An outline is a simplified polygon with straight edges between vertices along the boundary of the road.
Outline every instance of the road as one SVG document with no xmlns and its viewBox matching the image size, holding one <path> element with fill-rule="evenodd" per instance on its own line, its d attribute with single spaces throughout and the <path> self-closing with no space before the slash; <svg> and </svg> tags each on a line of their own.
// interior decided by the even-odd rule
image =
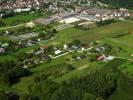
<svg viewBox="0 0 133 100">
<path fill-rule="evenodd" d="M 52 57 L 52 59 L 56 59 L 57 58 L 68 54 L 72 52 L 73 52 L 75 51 L 71 51 L 69 50 L 68 52 L 61 54 L 57 56 Z M 85 50 L 82 51 L 88 51 L 94 48 L 92 47 L 89 48 Z M 81 51 L 81 50 L 80 49 L 80 51 Z M 93 52 L 93 54 L 94 54 L 94 53 Z"/>
<path fill-rule="evenodd" d="M 113 56 L 116 58 L 124 59 L 129 61 L 133 62 L 133 59 L 131 59 L 123 57 Z"/>
<path fill-rule="evenodd" d="M 21 24 L 13 26 L 6 27 L 0 28 L 0 30 L 1 30 L 7 29 L 14 28 L 25 25 L 27 23 L 22 23 L 24 24 Z"/>
<path fill-rule="evenodd" d="M 52 59 L 55 59 L 68 54 L 72 52 L 73 51 L 68 51 L 68 52 L 61 54 L 57 56 L 52 57 Z M 133 62 L 133 59 L 125 58 L 126 57 L 113 56 L 114 58 L 118 58 L 127 60 Z M 88 51 L 94 48 L 95 47 L 91 47 L 85 50 L 83 51 Z M 97 54 L 95 53 L 87 53 L 90 54 Z"/>
</svg>

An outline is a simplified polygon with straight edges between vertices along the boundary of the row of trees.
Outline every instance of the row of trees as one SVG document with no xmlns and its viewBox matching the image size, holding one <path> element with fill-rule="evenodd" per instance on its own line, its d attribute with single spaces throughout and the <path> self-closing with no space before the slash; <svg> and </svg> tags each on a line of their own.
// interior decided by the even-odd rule
<svg viewBox="0 0 133 100">
<path fill-rule="evenodd" d="M 65 82 L 61 85 L 58 84 L 52 81 L 47 79 L 45 80 L 40 80 L 36 82 L 35 81 L 33 86 L 33 84 L 29 87 L 29 91 L 33 96 L 37 96 L 40 100 L 96 100 L 97 97 L 97 100 L 103 100 L 103 98 L 106 98 L 111 95 L 114 90 L 115 90 L 116 86 L 116 81 L 111 74 L 102 72 L 97 71 L 99 72 L 93 72 L 90 74 L 86 76 L 79 79 L 75 79 Z"/>
<path fill-rule="evenodd" d="M 95 1 L 99 1 L 106 4 L 111 5 L 115 7 L 119 7 L 117 8 L 123 7 L 131 9 L 133 9 L 133 0 L 93 0 Z"/>
<path fill-rule="evenodd" d="M 110 19 L 106 20 L 102 21 L 104 20 L 102 20 L 96 23 L 98 26 L 102 26 L 111 24 L 112 23 L 116 22 L 116 20 L 114 19 Z"/>
<path fill-rule="evenodd" d="M 25 69 L 20 66 L 17 66 L 15 61 L 1 61 L 0 64 L 0 83 L 6 85 L 4 84 L 8 85 L 6 86 L 11 85 L 15 83 L 19 80 L 20 77 L 26 76 L 32 73 L 28 70 L 26 69 Z"/>
</svg>

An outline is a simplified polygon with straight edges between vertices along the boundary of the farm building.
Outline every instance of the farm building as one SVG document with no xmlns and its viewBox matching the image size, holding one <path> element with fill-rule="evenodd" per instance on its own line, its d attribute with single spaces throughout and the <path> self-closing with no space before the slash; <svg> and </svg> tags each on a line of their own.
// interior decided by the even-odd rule
<svg viewBox="0 0 133 100">
<path fill-rule="evenodd" d="M 58 17 L 56 16 L 52 16 L 54 17 L 44 18 L 40 18 L 34 21 L 35 23 L 40 24 L 47 25 L 56 21 L 57 19 L 58 21 Z"/>
<path fill-rule="evenodd" d="M 89 9 L 84 12 L 85 14 L 95 17 L 100 20 L 105 20 L 113 18 L 113 16 L 111 10 L 105 9 L 91 8 L 93 9 Z"/>
</svg>

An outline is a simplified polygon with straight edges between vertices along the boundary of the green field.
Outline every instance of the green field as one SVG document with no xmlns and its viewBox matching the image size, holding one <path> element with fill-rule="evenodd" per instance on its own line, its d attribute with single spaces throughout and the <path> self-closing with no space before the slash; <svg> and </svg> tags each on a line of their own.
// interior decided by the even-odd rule
<svg viewBox="0 0 133 100">
<path fill-rule="evenodd" d="M 124 57 L 119 59 L 114 59 L 113 61 L 106 63 L 96 62 L 90 62 L 89 59 L 89 55 L 87 55 L 87 58 L 77 61 L 72 59 L 71 59 L 73 54 L 78 55 L 78 53 L 70 54 L 68 54 L 66 55 L 53 60 L 49 63 L 44 63 L 33 68 L 28 69 L 34 74 L 26 77 L 22 77 L 19 82 L 13 85 L 12 86 L 11 88 L 2 86 L 4 88 L 1 90 L 8 90 L 13 89 L 25 94 L 25 93 L 28 94 L 28 86 L 32 84 L 34 82 L 34 78 L 36 75 L 40 75 L 42 73 L 46 73 L 50 68 L 52 65 L 56 65 L 62 63 L 64 63 L 71 64 L 75 69 L 58 77 L 49 76 L 50 79 L 58 83 L 61 83 L 68 80 L 79 77 L 84 76 L 90 72 L 97 70 L 101 70 L 103 67 L 104 69 L 103 71 L 111 72 L 114 71 L 114 74 L 118 69 L 116 68 L 123 68 L 124 66 L 124 70 L 119 69 L 121 70 L 120 71 L 128 73 L 133 73 L 133 66 L 131 62 L 129 61 L 128 63 L 126 59 L 133 59 L 133 55 L 132 57 L 133 51 L 133 24 L 132 22 L 124 21 L 118 21 L 120 22 L 113 23 L 109 25 L 98 27 L 94 29 L 88 30 L 86 31 L 75 28 L 74 27 L 70 28 L 60 31 L 56 34 L 56 38 L 52 39 L 54 40 L 49 40 L 45 42 L 43 42 L 38 45 L 27 48 L 25 48 L 11 54 L 4 56 L 0 56 L 0 60 L 4 60 L 17 59 L 16 57 L 15 59 L 15 55 L 21 53 L 26 52 L 40 46 L 41 45 L 47 45 L 52 44 L 56 45 L 58 44 L 63 45 L 64 43 L 68 43 L 72 41 L 77 39 L 85 43 L 90 43 L 90 42 L 98 40 L 102 42 L 103 43 L 107 43 L 115 47 L 120 47 L 123 49 L 122 51 L 117 53 L 116 56 Z M 120 77 L 118 83 L 118 88 L 116 92 L 111 96 L 109 100 L 118 100 L 118 99 L 124 92 L 126 97 L 127 95 L 124 91 L 124 90 L 130 92 L 124 88 L 128 88 L 123 86 L 121 78 Z M 113 38 L 115 37 L 122 34 L 129 33 L 129 32 L 132 33 L 118 38 Z M 127 67 L 125 69 L 125 66 L 129 66 Z M 69 61 L 65 60 L 68 59 L 69 59 Z M 4 39 L 3 37 L 0 38 Z M 125 99 L 120 99 L 123 100 Z"/>
<path fill-rule="evenodd" d="M 80 60 L 78 61 L 74 60 L 66 61 L 66 59 L 71 59 L 72 57 L 72 55 L 70 54 L 66 54 L 68 55 L 63 56 L 53 60 L 53 61 L 49 63 L 45 63 L 34 68 L 29 69 L 33 72 L 33 75 L 26 77 L 22 78 L 18 83 L 12 86 L 15 89 L 22 91 L 24 93 L 28 93 L 28 89 L 27 91 L 29 85 L 32 84 L 33 81 L 35 76 L 38 75 L 43 72 L 45 73 L 46 70 L 50 68 L 50 66 L 63 63 L 71 64 L 72 66 L 76 68 L 76 69 L 60 77 L 56 78 L 52 78 L 52 80 L 53 80 L 60 83 L 63 81 L 73 78 L 78 76 L 79 77 L 81 75 L 83 75 L 90 70 L 90 71 L 92 70 L 101 68 L 100 64 L 101 65 L 104 65 L 97 62 L 92 62 L 92 63 L 88 61 L 88 57 L 85 59 Z M 91 67 L 94 66 L 96 67 Z"/>
<path fill-rule="evenodd" d="M 25 13 L 21 13 L 21 14 L 16 15 L 12 17 L 6 18 L 0 18 L 0 21 L 4 22 L 6 25 L 2 27 L 13 26 L 14 26 L 14 25 L 23 23 L 28 22 L 41 16 L 40 14 L 36 13 L 29 14 Z M 0 28 L 2 28 L 1 26 Z"/>
<path fill-rule="evenodd" d="M 132 22 L 124 21 L 118 21 L 120 22 L 113 23 L 109 25 L 99 27 L 89 30 L 86 31 L 75 28 L 71 28 L 63 30 L 58 33 L 57 34 L 57 38 L 53 40 L 53 44 L 54 42 L 59 43 L 66 43 L 75 39 L 78 39 L 84 42 L 90 42 L 101 39 L 108 37 L 113 37 L 118 35 L 121 34 L 129 32 L 133 32 L 133 24 Z"/>
</svg>

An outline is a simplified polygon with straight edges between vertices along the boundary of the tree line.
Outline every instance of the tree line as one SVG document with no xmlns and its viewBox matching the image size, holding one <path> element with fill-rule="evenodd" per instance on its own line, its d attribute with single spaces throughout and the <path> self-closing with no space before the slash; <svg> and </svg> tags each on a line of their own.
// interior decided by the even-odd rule
<svg viewBox="0 0 133 100">
<path fill-rule="evenodd" d="M 133 0 L 96 0 L 94 1 L 99 1 L 106 4 L 113 6 L 113 7 L 120 8 L 120 7 L 125 8 L 133 9 Z"/>
</svg>

